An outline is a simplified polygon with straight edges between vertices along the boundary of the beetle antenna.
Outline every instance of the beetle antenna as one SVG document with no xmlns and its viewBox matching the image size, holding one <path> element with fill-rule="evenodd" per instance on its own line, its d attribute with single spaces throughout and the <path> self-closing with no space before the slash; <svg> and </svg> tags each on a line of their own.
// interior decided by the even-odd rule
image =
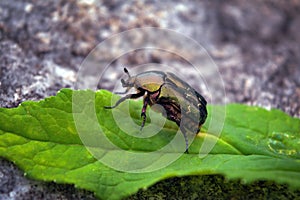
<svg viewBox="0 0 300 200">
<path fill-rule="evenodd" d="M 128 68 L 124 68 L 124 72 L 128 75 L 129 79 L 131 77 L 128 70 L 126 69 Z"/>
</svg>

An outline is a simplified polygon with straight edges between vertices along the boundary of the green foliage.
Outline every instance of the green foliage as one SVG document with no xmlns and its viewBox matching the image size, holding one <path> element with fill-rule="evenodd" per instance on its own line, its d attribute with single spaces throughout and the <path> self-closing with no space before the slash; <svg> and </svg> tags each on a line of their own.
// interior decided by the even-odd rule
<svg viewBox="0 0 300 200">
<path fill-rule="evenodd" d="M 117 151 L 142 152 L 149 152 L 154 151 L 170 142 L 177 131 L 177 127 L 173 122 L 167 121 L 164 127 L 158 134 L 145 138 L 138 138 L 123 132 L 116 123 L 113 117 L 112 110 L 105 110 L 103 106 L 111 105 L 112 93 L 102 90 L 95 93 L 91 91 L 73 91 L 69 89 L 63 89 L 57 95 L 38 102 L 24 102 L 17 108 L 10 109 L 0 108 L 0 156 L 12 161 L 23 170 L 29 177 L 40 180 L 74 184 L 78 187 L 93 191 L 100 199 L 118 199 L 128 196 L 161 180 L 171 177 L 193 175 L 222 174 L 229 178 L 237 178 L 247 182 L 258 180 L 270 180 L 279 183 L 286 183 L 294 188 L 300 188 L 300 119 L 291 117 L 278 110 L 269 111 L 261 108 L 235 104 L 226 106 L 226 117 L 220 138 L 215 137 L 210 133 L 199 133 L 190 148 L 190 154 L 182 154 L 179 159 L 167 166 L 158 170 L 150 172 L 133 173 L 118 171 L 107 166 L 93 156 L 89 150 L 83 144 L 81 136 L 77 134 L 78 129 L 94 131 L 88 115 L 80 115 L 87 112 L 93 107 L 96 111 L 96 116 L 104 133 L 115 145 L 121 148 Z M 142 106 L 140 101 L 130 101 L 130 114 L 137 126 L 141 124 L 140 111 Z M 217 143 L 207 156 L 200 158 L 198 154 L 205 135 L 209 140 L 213 140 Z M 110 147 L 95 138 L 90 144 L 95 144 L 101 154 L 110 155 Z M 117 107 L 118 115 L 123 119 L 122 123 L 126 126 L 126 120 L 130 120 L 125 111 L 125 106 Z M 151 120 L 153 127 L 163 119 L 160 114 L 151 114 Z M 82 99 L 83 104 L 71 102 L 74 95 Z M 81 123 L 75 122 L 74 109 L 81 118 Z M 95 101 L 95 105 L 91 102 L 85 101 L 87 96 L 91 97 Z M 208 131 L 209 117 L 203 129 Z M 219 109 L 223 106 L 209 106 L 209 111 L 213 108 Z M 132 132 L 142 133 L 132 127 Z M 166 156 L 174 152 L 165 152 Z"/>
</svg>

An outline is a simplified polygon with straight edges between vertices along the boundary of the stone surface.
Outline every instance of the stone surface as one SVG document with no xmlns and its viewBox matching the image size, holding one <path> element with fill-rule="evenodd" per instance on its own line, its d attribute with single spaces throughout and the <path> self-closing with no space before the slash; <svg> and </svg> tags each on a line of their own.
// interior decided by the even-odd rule
<svg viewBox="0 0 300 200">
<path fill-rule="evenodd" d="M 241 1 L 233 0 L 221 2 L 217 1 L 153 1 L 149 0 L 127 2 L 118 0 L 89 1 L 61 0 L 41 1 L 29 0 L 0 0 L 0 107 L 15 107 L 21 102 L 28 100 L 38 100 L 54 94 L 62 87 L 74 87 L 77 72 L 82 62 L 89 52 L 99 43 L 114 34 L 133 28 L 150 26 L 176 30 L 202 44 L 217 64 L 225 86 L 226 98 L 219 95 L 219 88 L 214 88 L 219 101 L 235 102 L 280 109 L 295 117 L 300 117 L 300 35 L 300 19 L 298 12 L 300 5 L 298 1 Z M 193 199 L 210 196 L 217 198 L 232 198 L 236 199 L 269 198 L 269 193 L 288 198 L 300 197 L 300 193 L 290 193 L 286 187 L 263 182 L 247 186 L 234 182 L 229 182 L 221 178 L 208 176 L 184 179 L 177 178 L 160 182 L 146 191 L 141 191 L 131 198 L 186 198 L 189 193 Z M 0 163 L 0 199 L 95 199 L 91 193 L 76 189 L 72 186 L 28 180 L 12 163 L 2 159 Z M 121 65 L 128 66 L 151 62 L 175 66 L 186 66 L 181 57 L 165 53 L 140 51 L 128 53 L 111 64 L 113 71 L 97 87 L 113 90 L 114 80 L 122 75 Z M 104 58 L 115 55 L 118 50 L 117 44 L 113 44 L 104 52 L 100 52 L 98 56 Z M 190 78 L 193 85 L 198 83 L 193 74 L 187 70 L 183 70 Z M 195 59 L 192 51 L 187 51 L 184 58 Z M 196 181 L 199 188 L 185 189 Z M 164 43 L 163 38 L 158 38 L 159 42 Z"/>
</svg>

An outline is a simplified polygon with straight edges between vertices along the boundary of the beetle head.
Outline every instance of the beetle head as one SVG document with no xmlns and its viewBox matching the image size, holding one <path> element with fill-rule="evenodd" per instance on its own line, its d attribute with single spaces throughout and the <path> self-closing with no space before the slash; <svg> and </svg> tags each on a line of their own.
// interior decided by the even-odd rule
<svg viewBox="0 0 300 200">
<path fill-rule="evenodd" d="M 121 79 L 122 86 L 125 87 L 129 88 L 134 86 L 134 80 L 130 75 L 127 69 L 125 68 L 124 67 L 124 72 L 128 75 L 128 79 L 127 80 Z"/>
</svg>

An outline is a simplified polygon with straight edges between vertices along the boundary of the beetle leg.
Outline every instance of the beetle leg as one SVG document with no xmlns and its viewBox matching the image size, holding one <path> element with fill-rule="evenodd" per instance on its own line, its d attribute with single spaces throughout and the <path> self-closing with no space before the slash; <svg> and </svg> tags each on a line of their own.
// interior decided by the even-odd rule
<svg viewBox="0 0 300 200">
<path fill-rule="evenodd" d="M 144 95 L 145 92 L 143 91 L 138 92 L 140 93 L 134 94 L 129 94 L 121 98 L 116 102 L 114 106 L 104 106 L 105 109 L 112 109 L 116 107 L 121 103 L 127 99 L 133 99 L 138 98 Z"/>
<path fill-rule="evenodd" d="M 143 106 L 141 114 L 141 116 L 143 119 L 140 130 L 142 130 L 145 124 L 146 120 L 146 112 L 149 100 L 149 98 L 150 97 L 146 96 L 143 101 Z"/>
<path fill-rule="evenodd" d="M 184 127 L 180 127 L 181 131 L 183 134 L 185 141 L 186 148 L 185 153 L 189 154 L 187 153 L 189 153 L 188 148 L 189 144 L 188 143 L 188 139 L 186 133 L 186 129 Z"/>
</svg>

